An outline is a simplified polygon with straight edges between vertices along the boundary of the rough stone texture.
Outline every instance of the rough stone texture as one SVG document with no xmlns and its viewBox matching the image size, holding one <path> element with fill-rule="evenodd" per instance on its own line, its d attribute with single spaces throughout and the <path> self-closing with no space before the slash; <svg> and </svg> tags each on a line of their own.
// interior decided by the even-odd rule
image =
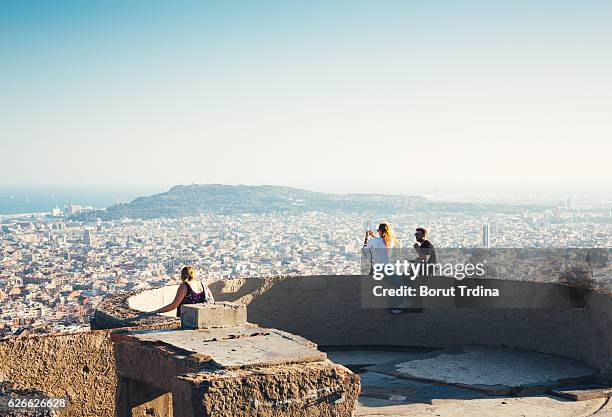
<svg viewBox="0 0 612 417">
<path fill-rule="evenodd" d="M 43 392 L 28 388 L 21 387 L 17 384 L 5 381 L 0 383 L 0 416 L 5 417 L 52 417 L 55 412 L 53 408 L 45 408 L 27 409 L 11 407 L 10 399 L 17 400 L 27 398 L 47 398 L 48 396 Z"/>
<path fill-rule="evenodd" d="M 170 406 L 167 395 L 165 401 L 160 394 L 171 393 L 171 403 L 175 416 L 187 417 L 206 416 L 344 416 L 349 417 L 354 410 L 359 392 L 359 377 L 344 367 L 334 364 L 325 358 L 325 354 L 318 352 L 303 338 L 250 325 L 243 329 L 183 330 L 169 330 L 161 332 L 139 331 L 113 334 L 117 372 L 128 385 L 136 381 L 149 385 L 158 394 L 144 398 L 152 411 L 161 415 Z M 245 354 L 251 359 L 226 361 L 215 359 L 217 354 L 224 355 L 233 350 L 237 356 Z M 284 351 L 275 351 L 273 342 L 267 341 L 273 333 L 276 340 L 283 340 Z M 117 406 L 121 411 L 132 407 L 135 392 L 132 388 L 132 394 L 119 397 L 132 397 L 130 405 L 121 403 Z M 286 348 L 292 346 L 305 349 L 309 356 L 304 356 L 304 352 Z M 260 346 L 250 340 L 259 339 L 267 343 Z M 214 353 L 215 343 L 220 343 L 222 348 Z M 136 407 L 142 408 L 139 402 Z"/>
<path fill-rule="evenodd" d="M 216 303 L 210 303 L 187 305 L 181 307 L 181 328 L 199 329 L 243 325 L 247 320 L 247 313 L 246 306 L 240 304 L 225 302 L 220 302 Z"/>
<path fill-rule="evenodd" d="M 67 396 L 71 405 L 57 413 L 61 416 L 115 417 L 115 395 L 117 383 L 115 372 L 115 363 L 109 331 L 95 331 L 78 333 L 18 338 L 0 341 L 0 381 L 16 381 L 22 386 L 42 391 L 47 395 L 56 397 Z"/>
<path fill-rule="evenodd" d="M 349 417 L 353 415 L 360 388 L 359 377 L 343 367 L 327 360 L 290 366 L 286 365 L 235 371 L 230 374 L 215 373 L 191 375 L 180 377 L 184 381 L 194 384 L 198 397 L 203 399 L 195 415 L 210 416 L 255 417 L 282 416 L 301 417 Z"/>
</svg>

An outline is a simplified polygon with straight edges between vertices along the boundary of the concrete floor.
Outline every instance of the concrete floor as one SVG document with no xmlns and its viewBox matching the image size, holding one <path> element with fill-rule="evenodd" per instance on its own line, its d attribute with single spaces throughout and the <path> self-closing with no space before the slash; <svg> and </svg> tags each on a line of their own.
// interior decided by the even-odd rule
<svg viewBox="0 0 612 417">
<path fill-rule="evenodd" d="M 448 354 L 444 352 L 424 349 L 381 350 L 368 350 L 354 349 L 340 350 L 326 349 L 328 356 L 332 361 L 345 365 L 361 375 L 362 389 L 355 417 L 405 416 L 422 417 L 498 417 L 612 417 L 612 406 L 607 399 L 595 399 L 583 401 L 572 401 L 544 394 L 514 397 L 505 395 L 492 397 L 485 392 L 440 382 L 424 382 L 405 375 L 383 372 L 397 365 L 396 370 L 404 368 L 428 370 L 430 376 L 449 377 Z M 532 383 L 549 378 L 555 357 L 544 356 L 547 362 L 538 375 L 538 369 L 531 369 L 530 373 L 515 380 L 509 377 L 507 372 L 501 372 L 504 368 L 504 350 L 491 351 L 486 348 L 482 363 L 487 369 L 494 369 L 505 382 L 519 382 L 527 380 Z M 479 383 L 476 350 L 467 349 L 469 354 L 460 359 L 472 361 L 468 367 L 466 362 L 452 368 L 452 378 Z M 513 351 L 507 361 L 533 363 L 533 353 Z M 573 363 L 571 368 L 579 373 L 588 373 L 588 368 L 578 363 Z M 483 368 L 483 381 L 494 382 L 490 373 Z M 438 374 L 434 373 L 436 366 L 435 357 L 440 357 L 441 361 Z M 494 358 L 500 359 L 503 363 L 496 365 Z M 564 359 L 559 359 L 561 364 L 568 365 Z M 411 361 L 416 361 L 414 365 L 409 366 Z M 460 371 L 463 366 L 465 374 Z"/>
</svg>

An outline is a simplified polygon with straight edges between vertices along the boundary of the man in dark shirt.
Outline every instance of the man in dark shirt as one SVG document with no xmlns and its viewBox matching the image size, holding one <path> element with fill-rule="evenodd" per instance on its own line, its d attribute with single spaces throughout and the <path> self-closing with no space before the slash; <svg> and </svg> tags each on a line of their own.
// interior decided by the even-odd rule
<svg viewBox="0 0 612 417">
<path fill-rule="evenodd" d="M 419 276 L 424 276 L 429 275 L 428 266 L 436 263 L 437 260 L 435 250 L 433 245 L 427 238 L 427 230 L 424 228 L 418 227 L 415 232 L 416 243 L 414 245 L 414 249 L 416 250 L 418 257 L 412 262 L 422 263 L 421 268 L 417 274 Z M 408 312 L 419 313 L 423 311 L 422 304 L 422 300 L 420 296 L 416 296 L 404 301 L 404 303 L 398 307 L 390 309 L 390 312 L 394 314 L 399 314 Z"/>
<path fill-rule="evenodd" d="M 416 250 L 418 257 L 414 260 L 418 262 L 423 262 L 425 265 L 430 264 L 435 264 L 437 260 L 435 249 L 432 243 L 428 240 L 427 235 L 427 229 L 420 227 L 415 230 L 415 237 L 417 242 L 414 245 L 414 249 Z"/>
</svg>

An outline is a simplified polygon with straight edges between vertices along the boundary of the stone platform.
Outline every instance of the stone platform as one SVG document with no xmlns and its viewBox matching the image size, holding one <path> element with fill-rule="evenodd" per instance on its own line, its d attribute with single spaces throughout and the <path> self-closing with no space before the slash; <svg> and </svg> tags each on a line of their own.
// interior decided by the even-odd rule
<svg viewBox="0 0 612 417">
<path fill-rule="evenodd" d="M 581 401 L 567 400 L 556 395 L 521 393 L 490 395 L 486 392 L 445 383 L 440 381 L 434 382 L 411 378 L 394 371 L 389 372 L 389 365 L 398 364 L 434 358 L 446 350 L 422 348 L 373 348 L 357 347 L 353 348 L 335 347 L 327 351 L 328 357 L 332 360 L 358 372 L 361 378 L 361 393 L 354 417 L 398 417 L 402 416 L 421 417 L 489 417 L 493 416 L 506 417 L 612 417 L 612 409 L 609 405 L 607 398 L 594 394 L 593 390 L 584 391 L 585 386 L 580 386 L 580 392 L 570 391 L 571 395 L 580 395 Z"/>
<path fill-rule="evenodd" d="M 360 388 L 359 377 L 347 369 L 328 360 L 326 354 L 317 350 L 316 345 L 303 338 L 276 329 L 262 328 L 248 323 L 240 326 L 191 330 L 168 329 L 119 332 L 111 335 L 114 344 L 117 373 L 120 377 L 119 416 L 155 415 L 160 417 L 225 416 L 352 416 Z"/>
<path fill-rule="evenodd" d="M 127 342 L 144 346 L 154 346 L 169 352 L 169 348 L 176 352 L 181 352 L 190 360 L 221 369 L 233 369 L 257 366 L 268 366 L 295 363 L 322 361 L 327 359 L 326 354 L 317 350 L 315 345 L 303 338 L 279 330 L 263 328 L 250 324 L 236 327 L 189 330 L 169 330 L 135 331 L 124 334 L 113 335 L 113 340 Z"/>
<path fill-rule="evenodd" d="M 593 381 L 598 373 L 595 369 L 576 361 L 555 356 L 513 349 L 476 346 L 464 346 L 456 348 L 434 351 L 409 360 L 397 360 L 375 366 L 370 370 L 395 376 L 431 382 L 448 384 L 484 392 L 490 395 L 519 395 L 543 393 L 565 384 Z"/>
</svg>

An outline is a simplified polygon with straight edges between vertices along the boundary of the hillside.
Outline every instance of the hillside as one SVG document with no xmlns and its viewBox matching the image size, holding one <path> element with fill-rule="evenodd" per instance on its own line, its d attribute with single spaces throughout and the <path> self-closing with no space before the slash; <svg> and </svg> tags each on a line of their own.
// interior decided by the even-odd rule
<svg viewBox="0 0 612 417">
<path fill-rule="evenodd" d="M 336 194 L 313 192 L 289 187 L 271 186 L 257 186 L 209 184 L 205 185 L 178 185 L 165 192 L 145 197 L 139 197 L 128 203 L 113 205 L 104 210 L 98 210 L 92 215 L 106 219 L 132 218 L 181 217 L 205 213 L 228 214 L 278 212 L 299 212 L 316 210 L 323 211 L 367 211 L 371 210 L 391 212 L 422 207 L 427 203 L 423 197 L 392 196 L 357 194 Z"/>
<path fill-rule="evenodd" d="M 476 214 L 484 214 L 493 212 L 518 214 L 527 209 L 536 209 L 534 205 L 483 204 L 440 202 L 433 202 L 422 197 L 416 196 L 366 194 L 338 194 L 315 192 L 295 188 L 267 185 L 261 186 L 206 184 L 177 185 L 165 192 L 149 196 L 139 197 L 128 203 L 117 204 L 109 207 L 105 210 L 99 210 L 82 214 L 76 217 L 83 219 L 101 218 L 107 220 L 125 218 L 135 218 L 144 219 L 164 217 L 176 218 L 205 214 L 271 213 L 276 212 L 297 213 L 311 211 L 390 214 L 408 211 L 435 212 L 460 212 Z"/>
</svg>

